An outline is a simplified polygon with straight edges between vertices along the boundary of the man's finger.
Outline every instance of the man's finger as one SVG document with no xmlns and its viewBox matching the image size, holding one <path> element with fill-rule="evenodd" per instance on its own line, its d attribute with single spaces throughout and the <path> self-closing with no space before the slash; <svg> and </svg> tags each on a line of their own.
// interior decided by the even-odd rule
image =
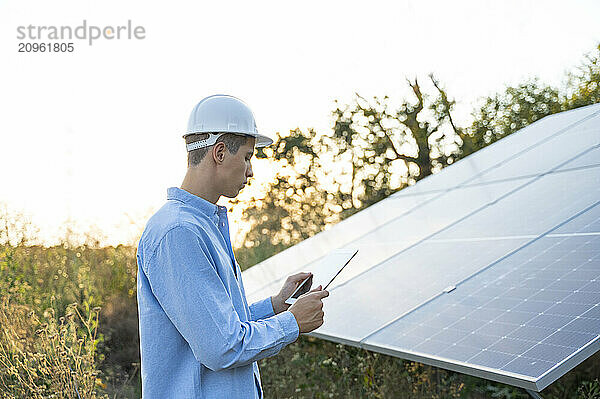
<svg viewBox="0 0 600 399">
<path fill-rule="evenodd" d="M 304 295 L 311 295 L 317 297 L 317 298 L 322 299 L 329 296 L 329 292 L 326 290 L 321 290 L 323 289 L 316 290 L 316 289 Z"/>
<path fill-rule="evenodd" d="M 318 297 L 316 298 L 322 299 L 329 296 L 329 292 L 327 290 L 323 290 L 320 286 L 313 290 L 312 290 L 305 294 L 303 295 L 309 296 L 307 295 Z"/>
<path fill-rule="evenodd" d="M 306 294 L 314 293 L 322 290 L 322 285 L 319 285 L 319 286 L 311 290 L 307 293 Z"/>
<path fill-rule="evenodd" d="M 300 273 L 299 273 L 289 276 L 289 280 L 293 282 L 298 283 L 312 275 L 312 273 L 308 272 L 302 272 Z"/>
<path fill-rule="evenodd" d="M 322 286 L 320 284 L 319 286 L 301 295 L 300 298 L 311 295 L 315 294 L 320 291 L 322 290 Z"/>
</svg>

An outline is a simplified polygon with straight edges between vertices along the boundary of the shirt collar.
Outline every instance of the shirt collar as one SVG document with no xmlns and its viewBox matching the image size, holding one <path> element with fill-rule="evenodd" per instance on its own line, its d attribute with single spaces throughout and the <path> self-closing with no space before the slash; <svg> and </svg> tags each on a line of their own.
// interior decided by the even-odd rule
<svg viewBox="0 0 600 399">
<path fill-rule="evenodd" d="M 180 188 L 176 187 L 170 187 L 167 191 L 167 200 L 176 200 L 184 203 L 196 209 L 209 216 L 212 216 L 218 214 L 226 213 L 228 211 L 225 207 L 214 204 L 200 197 L 190 193 Z"/>
</svg>

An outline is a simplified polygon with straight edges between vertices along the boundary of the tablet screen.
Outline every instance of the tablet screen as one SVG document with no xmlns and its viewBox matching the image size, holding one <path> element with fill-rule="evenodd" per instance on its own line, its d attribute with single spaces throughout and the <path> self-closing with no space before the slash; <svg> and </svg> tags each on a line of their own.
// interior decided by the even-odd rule
<svg viewBox="0 0 600 399">
<path fill-rule="evenodd" d="M 359 250 L 349 249 L 339 249 L 331 252 L 323 258 L 316 262 L 313 266 L 311 271 L 313 275 L 303 281 L 285 303 L 292 304 L 298 297 L 307 292 L 313 287 L 322 286 L 325 290 L 335 278 L 356 254 Z"/>
<path fill-rule="evenodd" d="M 296 299 L 303 294 L 309 291 L 312 285 L 313 277 L 314 276 L 310 276 L 302 282 L 298 288 L 295 291 L 290 298 L 295 299 Z"/>
</svg>

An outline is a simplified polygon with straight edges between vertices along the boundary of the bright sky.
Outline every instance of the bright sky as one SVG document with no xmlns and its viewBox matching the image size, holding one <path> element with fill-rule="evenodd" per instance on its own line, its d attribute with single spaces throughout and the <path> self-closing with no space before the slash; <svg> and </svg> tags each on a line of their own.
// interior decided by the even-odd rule
<svg viewBox="0 0 600 399">
<path fill-rule="evenodd" d="M 348 103 L 355 91 L 364 96 L 387 95 L 398 98 L 408 93 L 405 78 L 418 76 L 423 80 L 433 71 L 458 102 L 457 119 L 466 124 L 475 99 L 536 75 L 547 83 L 560 84 L 566 70 L 571 69 L 600 41 L 600 2 L 596 1 L 346 1 L 306 1 L 293 3 L 277 1 L 175 1 L 171 2 L 125 1 L 1 0 L 0 5 L 0 167 L 3 172 L 0 199 L 10 209 L 28 214 L 47 244 L 63 232 L 66 220 L 71 220 L 82 231 L 93 225 L 107 237 L 103 243 L 134 242 L 148 216 L 164 203 L 167 187 L 180 184 L 185 171 L 185 152 L 182 137 L 191 108 L 202 98 L 213 93 L 228 93 L 244 99 L 254 111 L 259 129 L 269 135 L 298 127 L 314 127 L 321 131 L 329 130 L 334 99 Z M 98 40 L 91 47 L 84 41 L 74 40 L 74 53 L 18 53 L 17 26 L 80 26 L 85 18 L 88 24 L 103 27 L 131 24 L 144 27 L 146 36 L 143 40 Z M 255 165 L 256 184 L 270 174 L 268 163 Z"/>
</svg>

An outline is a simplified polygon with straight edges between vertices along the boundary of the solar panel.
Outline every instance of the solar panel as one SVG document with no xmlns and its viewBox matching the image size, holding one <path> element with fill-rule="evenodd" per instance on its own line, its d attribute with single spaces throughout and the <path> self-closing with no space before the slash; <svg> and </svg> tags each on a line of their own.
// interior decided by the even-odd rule
<svg viewBox="0 0 600 399">
<path fill-rule="evenodd" d="M 595 233 L 600 234 L 600 207 L 597 206 L 586 212 L 586 218 L 578 218 L 564 225 L 553 231 L 551 235 L 564 234 L 586 234 L 590 233 L 593 234 Z"/>
<path fill-rule="evenodd" d="M 250 301 L 276 293 L 285 277 L 295 271 L 310 271 L 312 263 L 336 248 L 359 248 L 359 254 L 330 287 L 331 295 L 324 301 L 325 324 L 311 335 L 511 384 L 536 391 L 543 389 L 600 348 L 600 104 L 548 117 L 478 152 L 407 189 L 245 272 L 244 279 Z"/>
<path fill-rule="evenodd" d="M 435 359 L 438 365 L 464 372 L 466 368 L 470 368 L 470 374 L 478 375 L 530 389 L 541 390 L 600 348 L 600 235 L 584 236 L 542 237 L 457 286 L 452 292 L 440 296 L 365 339 L 361 344 L 368 349 L 383 347 L 390 353 L 431 363 L 427 359 Z M 591 215 L 583 213 L 575 223 L 579 225 Z"/>
<path fill-rule="evenodd" d="M 427 203 L 417 208 L 399 220 L 392 220 L 372 232 L 361 237 L 357 242 L 377 243 L 413 239 L 422 239 L 431 235 L 462 219 L 478 209 L 496 201 L 503 196 L 525 183 L 526 179 L 516 181 L 502 182 L 474 187 L 467 187 L 446 192 Z"/>
<path fill-rule="evenodd" d="M 409 249 L 370 269 L 359 277 L 341 282 L 334 281 L 334 285 L 330 289 L 330 297 L 324 302 L 325 324 L 316 332 L 316 336 L 327 336 L 332 339 L 344 342 L 359 342 L 375 330 L 401 316 L 417 306 L 441 293 L 450 286 L 466 278 L 525 244 L 527 239 L 506 239 L 474 242 L 467 241 L 456 243 L 427 241 Z M 355 315 L 361 315 L 358 320 Z"/>
<path fill-rule="evenodd" d="M 358 249 L 359 252 L 334 281 L 332 287 L 356 276 L 373 266 L 373 262 L 382 261 L 393 256 L 412 244 L 409 242 L 394 242 L 392 243 L 370 244 L 358 244 L 345 247 L 348 248 Z M 250 302 L 264 298 L 271 295 L 275 292 L 278 292 L 287 276 L 286 274 L 284 277 L 275 279 L 251 292 L 247 291 L 247 297 Z M 317 271 L 313 268 L 319 263 L 320 259 L 303 266 L 299 269 L 294 269 L 291 274 L 302 271 Z"/>
<path fill-rule="evenodd" d="M 451 227 L 437 235 L 436 239 L 445 239 L 538 235 L 542 233 L 593 204 L 600 198 L 600 167 L 587 169 L 566 171 L 548 174 L 521 186 L 518 190 L 500 199 L 464 222 Z"/>
<path fill-rule="evenodd" d="M 597 117 L 600 113 L 600 107 L 593 105 L 549 116 L 520 130 L 517 134 L 513 134 L 499 141 L 472 154 L 438 173 L 421 180 L 416 184 L 400 191 L 393 196 L 404 196 L 449 190 L 467 182 L 483 173 L 488 172 L 513 159 L 521 157 L 526 158 L 535 152 L 535 148 L 546 141 L 561 135 L 566 132 L 578 131 L 578 125 L 584 123 L 589 119 Z"/>
<path fill-rule="evenodd" d="M 600 143 L 600 130 L 597 125 L 600 125 L 600 114 L 597 114 L 558 135 L 556 135 L 540 144 L 533 150 L 526 153 L 518 157 L 514 157 L 492 170 L 481 175 L 480 178 L 485 181 L 493 181 L 527 175 L 538 175 L 546 172 L 572 159 L 588 149 L 591 143 Z"/>
<path fill-rule="evenodd" d="M 391 219 L 400 217 L 433 198 L 433 194 L 418 196 L 413 196 L 406 198 L 390 198 L 383 200 L 324 231 L 280 253 L 249 269 L 244 272 L 244 283 L 247 287 L 249 297 L 272 284 L 279 284 L 290 274 L 301 270 L 333 250 L 339 248 L 386 223 Z"/>
<path fill-rule="evenodd" d="M 600 144 L 597 144 L 581 155 L 575 159 L 562 166 L 559 170 L 588 167 L 595 166 L 600 166 Z"/>
<path fill-rule="evenodd" d="M 394 212 L 390 209 L 387 222 L 382 224 L 371 230 L 366 223 L 338 224 L 325 234 L 332 236 L 340 232 L 340 236 L 356 238 L 345 242 L 337 238 L 332 246 L 329 239 L 321 239 L 322 233 L 292 248 L 294 251 L 287 250 L 265 262 L 261 265 L 260 274 L 265 270 L 278 275 L 270 278 L 264 275 L 260 276 L 266 284 L 255 284 L 259 277 L 252 275 L 251 287 L 246 290 L 250 301 L 259 299 L 269 292 L 281 285 L 289 274 L 301 271 L 311 270 L 312 263 L 319 260 L 318 254 L 338 248 L 359 249 L 359 254 L 349 265 L 347 270 L 338 277 L 339 281 L 366 270 L 422 240 L 449 226 L 480 208 L 484 207 L 523 184 L 528 179 L 522 179 L 459 189 L 431 196 L 414 196 L 399 199 L 403 201 L 395 204 L 396 198 L 385 203 L 387 207 L 393 206 L 398 207 L 409 198 L 421 202 L 410 210 L 393 217 Z M 313 245 L 314 242 L 329 245 L 327 251 L 322 247 L 318 248 Z M 314 258 L 309 262 L 304 260 L 308 255 Z M 386 212 L 386 208 L 382 207 L 378 212 Z M 383 250 L 373 250 L 377 245 Z M 244 275 L 244 284 L 246 284 L 246 275 Z M 355 216 L 348 219 L 353 220 Z"/>
</svg>

